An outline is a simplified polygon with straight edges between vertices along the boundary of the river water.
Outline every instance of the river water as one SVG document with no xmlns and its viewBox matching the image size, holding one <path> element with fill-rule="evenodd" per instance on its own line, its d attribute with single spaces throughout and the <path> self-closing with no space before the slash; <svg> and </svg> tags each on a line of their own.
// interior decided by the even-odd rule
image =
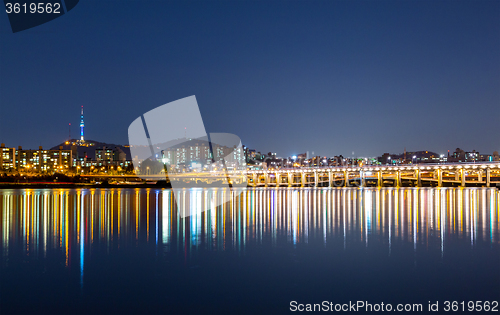
<svg viewBox="0 0 500 315">
<path fill-rule="evenodd" d="M 106 314 L 143 313 L 237 313 L 287 313 L 298 305 L 329 303 L 342 305 L 362 301 L 366 303 L 392 305 L 421 304 L 425 314 L 430 303 L 437 303 L 441 314 L 447 302 L 463 303 L 466 310 L 468 301 L 498 301 L 500 296 L 500 192 L 491 188 L 255 188 L 229 190 L 194 188 L 174 191 L 167 189 L 70 189 L 0 190 L 1 251 L 0 272 L 0 313 L 101 313 Z M 218 206 L 216 200 L 231 200 Z"/>
</svg>

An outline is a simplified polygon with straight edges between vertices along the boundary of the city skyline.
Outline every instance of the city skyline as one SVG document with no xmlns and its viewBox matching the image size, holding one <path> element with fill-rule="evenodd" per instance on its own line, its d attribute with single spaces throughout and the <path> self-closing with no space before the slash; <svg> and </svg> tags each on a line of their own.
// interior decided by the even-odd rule
<svg viewBox="0 0 500 315">
<path fill-rule="evenodd" d="M 84 121 L 83 105 L 81 106 L 79 130 L 80 139 L 71 138 L 71 123 L 69 123 L 69 137 L 56 145 L 50 146 L 55 150 L 59 145 L 70 142 L 74 143 L 78 145 L 87 144 L 96 141 L 105 144 L 109 144 L 109 142 L 102 142 L 103 138 L 98 140 L 94 139 L 87 141 L 84 140 L 84 128 L 85 126 Z M 332 158 L 336 156 L 343 156 L 349 158 L 372 158 L 374 159 L 388 154 L 391 155 L 406 155 L 406 146 L 403 151 L 385 152 L 383 153 L 379 152 L 374 155 L 366 156 L 356 156 L 354 151 L 351 155 L 342 153 L 336 153 L 329 156 L 325 156 L 325 158 Z M 460 147 L 453 149 L 443 149 L 435 151 L 429 151 L 442 157 L 448 155 L 448 156 L 456 150 L 462 150 L 460 151 L 482 153 L 488 155 L 498 154 L 498 151 L 488 152 L 480 152 L 473 149 L 469 150 L 469 149 L 464 150 Z M 305 154 L 310 157 L 323 156 L 322 154 L 316 154 L 316 156 L 314 151 L 307 150 L 302 152 L 295 152 L 289 155 L 279 156 L 279 158 L 289 159 L 300 154 Z M 266 155 L 266 151 L 253 148 L 247 148 L 253 151 Z M 430 150 L 422 149 L 424 150 L 409 150 L 409 152 L 426 152 Z M 110 144 L 113 146 L 128 146 L 128 144 Z M 11 145 L 12 148 L 23 147 L 22 145 Z M 275 151 L 272 150 L 268 152 L 276 155 Z M 29 150 L 37 150 L 34 148 L 29 148 Z M 5 146 L 5 141 L 1 143 Z M 407 159 L 410 160 L 411 156 Z M 43 147 L 41 144 L 39 147 Z"/>
<path fill-rule="evenodd" d="M 125 145 L 128 125 L 139 115 L 162 104 L 192 95 L 198 98 L 208 132 L 230 132 L 238 135 L 247 146 L 288 156 L 308 151 L 321 155 L 375 156 L 384 152 L 402 152 L 404 148 L 415 150 L 430 150 L 443 154 L 456 148 L 491 153 L 500 149 L 495 137 L 500 104 L 500 24 L 497 19 L 500 8 L 499 2 L 364 2 L 266 3 L 244 2 L 237 4 L 223 2 L 197 3 L 124 2 L 118 7 L 112 2 L 88 2 L 79 4 L 69 15 L 32 29 L 12 34 L 6 14 L 0 17 L 1 54 L 0 71 L 1 100 L 0 137 L 8 146 L 51 147 L 67 139 L 68 123 L 72 124 L 72 134 L 77 134 L 75 108 L 86 106 L 86 138 Z"/>
</svg>

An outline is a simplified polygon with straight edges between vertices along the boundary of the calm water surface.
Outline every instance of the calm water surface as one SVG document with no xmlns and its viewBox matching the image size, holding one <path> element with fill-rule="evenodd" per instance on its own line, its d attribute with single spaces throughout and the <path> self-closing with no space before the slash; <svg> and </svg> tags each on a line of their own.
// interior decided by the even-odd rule
<svg viewBox="0 0 500 315">
<path fill-rule="evenodd" d="M 177 193 L 164 189 L 0 190 L 1 251 L 0 272 L 0 313 L 251 313 L 290 313 L 290 301 L 305 303 L 364 301 L 372 303 L 421 303 L 427 308 L 428 302 L 500 300 L 500 192 L 495 189 L 410 188 L 360 189 L 356 188 L 336 189 L 324 188 L 284 189 L 244 189 L 230 202 L 215 208 L 211 205 L 216 199 L 235 192 L 219 189 L 191 189 Z M 179 215 L 175 200 L 179 200 L 179 210 L 193 215 L 186 217 Z"/>
</svg>

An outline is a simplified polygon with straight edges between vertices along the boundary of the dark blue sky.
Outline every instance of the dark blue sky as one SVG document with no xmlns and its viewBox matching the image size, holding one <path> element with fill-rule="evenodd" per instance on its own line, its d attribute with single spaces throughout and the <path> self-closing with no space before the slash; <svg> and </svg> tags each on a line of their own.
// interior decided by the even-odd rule
<svg viewBox="0 0 500 315">
<path fill-rule="evenodd" d="M 0 14 L 0 142 L 25 148 L 50 147 L 68 139 L 68 122 L 73 124 L 72 136 L 77 138 L 80 106 L 84 104 L 86 113 L 86 138 L 111 143 L 127 143 L 127 127 L 136 117 L 160 105 L 196 94 L 207 132 L 231 132 L 240 136 L 244 144 L 263 152 L 273 151 L 284 157 L 310 150 L 322 155 L 371 156 L 406 150 L 431 150 L 442 154 L 457 147 L 488 153 L 500 150 L 500 1 L 397 1 L 393 2 L 373 1 L 267 1 L 253 2 L 231 1 L 101 1 L 82 1 L 66 15 L 32 29 L 12 34 L 6 14 Z"/>
</svg>

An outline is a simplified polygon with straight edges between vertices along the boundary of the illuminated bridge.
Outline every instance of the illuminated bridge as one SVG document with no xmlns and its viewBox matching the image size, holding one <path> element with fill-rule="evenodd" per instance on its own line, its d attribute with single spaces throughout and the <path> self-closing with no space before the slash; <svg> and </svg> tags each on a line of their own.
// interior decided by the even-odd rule
<svg viewBox="0 0 500 315">
<path fill-rule="evenodd" d="M 390 166 L 370 166 L 356 167 L 352 166 L 270 170 L 247 171 L 247 178 L 249 186 L 259 187 L 286 186 L 292 187 L 297 186 L 303 187 L 310 186 L 336 187 L 361 186 L 411 186 L 415 187 L 428 186 L 483 186 L 488 187 L 500 185 L 500 163 L 491 163 L 486 163 L 464 164 L 466 163 L 454 164 L 400 165 Z"/>
<path fill-rule="evenodd" d="M 248 186 L 255 187 L 338 187 L 361 186 L 407 186 L 411 187 L 434 186 L 440 187 L 445 186 L 467 186 L 500 187 L 500 162 L 485 162 L 472 164 L 460 163 L 407 165 L 379 166 L 366 165 L 361 167 L 351 166 L 329 167 L 264 170 L 231 171 L 227 174 L 220 172 L 211 172 L 168 174 L 168 181 L 181 181 L 194 184 L 206 183 L 211 184 L 218 181 L 239 184 L 247 181 Z M 107 180 L 114 179 L 118 181 L 123 181 L 129 179 L 137 179 L 137 175 L 82 175 L 82 177 L 92 178 L 96 180 Z M 166 180 L 165 175 L 150 175 L 147 179 L 151 181 Z"/>
</svg>

